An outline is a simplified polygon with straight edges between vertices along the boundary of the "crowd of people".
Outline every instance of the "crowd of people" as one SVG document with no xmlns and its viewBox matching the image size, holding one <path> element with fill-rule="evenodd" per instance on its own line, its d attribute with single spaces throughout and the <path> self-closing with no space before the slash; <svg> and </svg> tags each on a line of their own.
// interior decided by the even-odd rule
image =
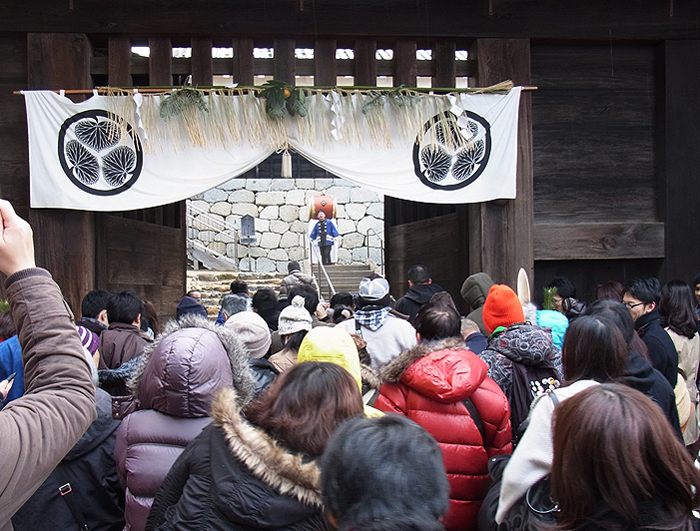
<svg viewBox="0 0 700 531">
<path fill-rule="evenodd" d="M 405 295 L 394 301 L 388 281 L 375 273 L 361 280 L 356 293 L 336 293 L 327 305 L 320 299 L 316 280 L 293 261 L 279 289 L 261 288 L 251 294 L 246 283 L 236 280 L 210 316 L 197 289 L 188 292 L 176 306 L 176 319 L 161 324 L 154 306 L 129 289 L 115 294 L 100 289 L 85 294 L 77 321 L 48 272 L 35 266 L 30 226 L 0 199 L 0 269 L 5 275 L 9 310 L 0 316 L 0 392 L 5 403 L 0 418 L 4 449 L 0 483 L 0 530 L 70 529 L 116 531 L 228 529 L 486 531 L 553 529 L 571 531 L 700 530 L 694 511 L 700 506 L 700 472 L 694 463 L 700 449 L 698 402 L 700 275 L 690 285 L 675 279 L 662 286 L 654 277 L 601 283 L 596 301 L 582 302 L 570 280 L 558 276 L 546 289 L 551 308 L 537 308 L 523 289 L 495 283 L 484 271 L 467 277 L 460 292 L 470 311 L 463 317 L 451 296 L 432 280 L 428 267 L 418 264 L 408 269 Z"/>
</svg>

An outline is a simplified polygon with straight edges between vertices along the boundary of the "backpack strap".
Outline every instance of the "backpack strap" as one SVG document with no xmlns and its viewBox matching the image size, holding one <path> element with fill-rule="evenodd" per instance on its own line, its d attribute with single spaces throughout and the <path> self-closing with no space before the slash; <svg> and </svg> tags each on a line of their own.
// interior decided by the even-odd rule
<svg viewBox="0 0 700 531">
<path fill-rule="evenodd" d="M 470 398 L 465 398 L 462 402 L 465 406 L 478 430 L 481 436 L 483 444 L 486 445 L 486 438 L 485 427 L 481 417 L 477 409 Z"/>
<path fill-rule="evenodd" d="M 68 481 L 63 463 L 59 463 L 54 472 L 60 486 L 58 489 L 62 498 L 66 503 L 74 519 L 78 525 L 80 531 L 90 531 L 79 505 L 79 501 L 76 494 L 73 490 L 71 485 Z"/>
</svg>

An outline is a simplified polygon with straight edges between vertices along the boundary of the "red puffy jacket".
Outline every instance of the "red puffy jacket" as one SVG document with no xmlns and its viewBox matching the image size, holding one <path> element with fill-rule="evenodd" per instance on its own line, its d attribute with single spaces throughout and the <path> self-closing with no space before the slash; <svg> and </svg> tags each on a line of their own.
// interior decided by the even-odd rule
<svg viewBox="0 0 700 531">
<path fill-rule="evenodd" d="M 433 343 L 423 343 L 402 354 L 379 371 L 384 381 L 374 406 L 383 411 L 403 414 L 425 428 L 439 442 L 451 489 L 449 510 L 443 523 L 447 531 L 475 530 L 477 526 L 477 514 L 489 487 L 488 460 L 493 455 L 512 453 L 509 404 L 506 397 L 496 383 L 487 376 L 488 366 L 465 347 L 460 337 Z M 462 401 L 469 397 L 481 417 L 485 433 L 484 440 Z"/>
</svg>

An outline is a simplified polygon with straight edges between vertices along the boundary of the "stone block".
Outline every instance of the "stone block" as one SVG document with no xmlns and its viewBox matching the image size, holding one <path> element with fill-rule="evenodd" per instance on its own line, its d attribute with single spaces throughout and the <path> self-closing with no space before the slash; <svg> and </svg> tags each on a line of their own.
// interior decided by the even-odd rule
<svg viewBox="0 0 700 531">
<path fill-rule="evenodd" d="M 287 191 L 295 189 L 295 182 L 293 179 L 283 178 L 273 179 L 270 186 L 270 191 Z"/>
<path fill-rule="evenodd" d="M 268 232 L 270 229 L 270 225 L 271 221 L 270 220 L 262 219 L 256 219 L 255 221 L 255 225 L 256 231 L 263 232 Z"/>
<path fill-rule="evenodd" d="M 348 249 L 352 249 L 360 247 L 364 245 L 364 241 L 365 239 L 364 235 L 355 232 L 342 236 L 342 247 Z"/>
<path fill-rule="evenodd" d="M 210 212 L 224 217 L 230 215 L 231 211 L 231 204 L 227 201 L 223 202 L 218 202 L 213 204 L 210 209 Z"/>
<path fill-rule="evenodd" d="M 293 232 L 297 233 L 306 234 L 307 230 L 307 224 L 306 222 L 298 221 L 299 220 L 292 222 L 290 229 Z"/>
<path fill-rule="evenodd" d="M 367 234 L 369 229 L 373 229 L 377 234 L 383 235 L 384 231 L 384 221 L 370 216 L 367 216 L 358 222 L 358 231 L 362 234 Z"/>
<path fill-rule="evenodd" d="M 277 265 L 277 272 L 287 274 L 288 270 L 287 269 L 287 263 L 285 262 L 278 262 Z"/>
<path fill-rule="evenodd" d="M 237 247 L 235 243 L 228 243 L 226 246 L 226 256 L 230 258 L 235 258 L 239 255 L 235 254 L 237 253 Z"/>
<path fill-rule="evenodd" d="M 251 203 L 251 204 L 255 202 L 255 193 L 249 190 L 242 189 L 236 190 L 230 193 L 227 200 L 231 203 Z"/>
<path fill-rule="evenodd" d="M 355 222 L 349 219 L 337 219 L 335 223 L 337 229 L 340 235 L 350 234 L 348 233 L 356 232 L 356 226 Z"/>
<path fill-rule="evenodd" d="M 272 249 L 268 254 L 268 258 L 272 260 L 278 261 L 289 262 L 289 257 L 287 251 L 283 249 Z"/>
<path fill-rule="evenodd" d="M 300 208 L 299 211 L 299 220 L 303 222 L 308 222 L 309 218 L 309 213 L 307 208 Z"/>
<path fill-rule="evenodd" d="M 260 212 L 259 217 L 262 219 L 267 219 L 271 220 L 279 218 L 279 207 L 275 205 L 276 206 L 265 206 Z"/>
<path fill-rule="evenodd" d="M 258 217 L 258 209 L 256 205 L 248 203 L 239 203 L 231 205 L 231 215 L 239 218 L 244 215 L 250 215 L 254 217 Z"/>
<path fill-rule="evenodd" d="M 282 236 L 279 245 L 280 247 L 285 248 L 298 247 L 300 240 L 299 235 L 293 232 L 285 232 Z"/>
<path fill-rule="evenodd" d="M 273 233 L 269 232 L 265 232 L 267 233 L 263 233 L 259 241 L 259 246 L 266 249 L 270 249 L 277 248 L 279 245 L 281 239 L 281 235 Z"/>
<path fill-rule="evenodd" d="M 336 218 L 338 219 L 342 218 L 347 217 L 346 211 L 345 209 L 345 205 L 341 204 L 336 204 Z"/>
<path fill-rule="evenodd" d="M 380 248 L 370 248 L 369 251 L 369 259 L 378 265 L 382 265 L 383 261 L 382 253 Z"/>
<path fill-rule="evenodd" d="M 216 232 L 215 241 L 222 242 L 227 244 L 231 243 L 235 243 L 236 239 L 235 232 L 228 230 L 217 233 Z"/>
<path fill-rule="evenodd" d="M 302 189 L 297 188 L 288 192 L 286 195 L 286 203 L 289 205 L 293 205 L 302 206 L 306 205 L 306 191 Z"/>
<path fill-rule="evenodd" d="M 224 190 L 228 191 L 241 189 L 245 188 L 246 184 L 246 179 L 239 177 L 230 180 L 223 184 L 218 187 Z"/>
<path fill-rule="evenodd" d="M 345 206 L 346 214 L 349 218 L 354 220 L 358 220 L 362 219 L 365 215 L 366 211 L 366 207 L 362 204 L 350 203 Z"/>
<path fill-rule="evenodd" d="M 306 253 L 304 247 L 294 247 L 287 249 L 288 255 L 290 260 L 300 261 L 306 259 Z M 288 271 L 285 268 L 284 272 Z"/>
<path fill-rule="evenodd" d="M 255 201 L 257 205 L 262 206 L 277 205 L 281 205 L 285 203 L 285 192 L 260 192 L 256 194 Z"/>
<path fill-rule="evenodd" d="M 352 253 L 347 249 L 338 249 L 338 263 L 342 265 L 348 265 L 352 264 Z"/>
<path fill-rule="evenodd" d="M 216 231 L 209 231 L 203 230 L 199 232 L 198 236 L 198 240 L 205 244 L 208 244 L 214 241 L 216 235 Z"/>
<path fill-rule="evenodd" d="M 251 258 L 245 257 L 247 258 L 242 258 L 239 262 L 239 267 L 240 271 L 244 271 L 248 272 L 256 270 L 256 260 Z"/>
<path fill-rule="evenodd" d="M 285 222 L 291 222 L 298 219 L 299 211 L 299 207 L 285 204 L 285 205 L 281 206 L 279 212 L 280 219 Z"/>
<path fill-rule="evenodd" d="M 314 179 L 301 179 L 297 178 L 296 180 L 295 178 L 295 185 L 297 189 L 307 190 L 312 189 L 315 187 Z"/>
<path fill-rule="evenodd" d="M 259 247 L 256 243 L 255 245 L 251 245 L 249 255 L 254 258 L 257 258 L 262 257 L 267 255 L 268 251 L 269 250 Z"/>
<path fill-rule="evenodd" d="M 196 215 L 202 212 L 209 212 L 210 204 L 203 200 L 192 200 L 188 202 L 188 206 L 191 207 L 191 213 Z"/>
<path fill-rule="evenodd" d="M 373 191 L 363 188 L 353 188 L 351 191 L 351 201 L 356 203 L 375 202 L 379 201 L 384 197 L 379 195 Z"/>
<path fill-rule="evenodd" d="M 214 203 L 222 201 L 227 201 L 229 195 L 226 191 L 216 188 L 204 192 L 203 199 L 209 203 Z"/>
<path fill-rule="evenodd" d="M 381 201 L 377 203 L 371 203 L 367 208 L 366 215 L 372 216 L 376 218 L 383 219 L 384 215 L 384 205 Z"/>
<path fill-rule="evenodd" d="M 216 215 L 210 214 L 200 214 L 193 219 L 191 223 L 192 227 L 197 230 L 203 231 L 212 230 L 219 231 L 225 229 L 224 219 Z"/>
<path fill-rule="evenodd" d="M 356 248 L 352 250 L 352 259 L 353 263 L 362 264 L 366 263 L 368 256 L 368 251 L 366 247 L 359 247 L 361 248 Z"/>
<path fill-rule="evenodd" d="M 367 237 L 367 246 L 371 248 L 379 248 L 382 246 L 382 242 L 378 236 L 374 235 L 374 233 L 370 233 Z"/>
<path fill-rule="evenodd" d="M 318 179 L 314 179 L 314 187 L 318 190 L 324 191 L 334 186 L 335 180 L 331 178 L 320 178 Z M 327 193 L 328 196 L 332 194 Z"/>
<path fill-rule="evenodd" d="M 326 190 L 326 194 L 334 198 L 336 204 L 344 204 L 350 202 L 350 188 L 335 185 Z"/>
<path fill-rule="evenodd" d="M 207 245 L 207 249 L 208 249 L 216 253 L 218 253 L 222 255 L 225 255 L 226 251 L 226 244 L 218 242 L 211 242 L 211 243 Z"/>
<path fill-rule="evenodd" d="M 283 221 L 271 220 L 269 223 L 269 230 L 274 233 L 279 234 L 283 234 L 287 232 L 290 228 L 290 224 Z"/>
<path fill-rule="evenodd" d="M 256 270 L 259 272 L 273 272 L 277 271 L 276 263 L 268 258 L 263 257 L 256 260 Z"/>
<path fill-rule="evenodd" d="M 255 192 L 267 192 L 269 189 L 271 183 L 271 179 L 246 179 L 246 189 Z"/>
</svg>

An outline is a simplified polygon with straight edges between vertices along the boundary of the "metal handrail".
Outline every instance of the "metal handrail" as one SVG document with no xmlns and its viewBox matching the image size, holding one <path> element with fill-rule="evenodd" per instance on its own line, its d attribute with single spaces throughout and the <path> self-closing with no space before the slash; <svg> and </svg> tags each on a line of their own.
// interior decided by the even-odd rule
<svg viewBox="0 0 700 531">
<path fill-rule="evenodd" d="M 380 244 L 381 256 L 382 262 L 380 271 L 383 277 L 384 276 L 385 268 L 385 241 L 383 236 L 381 235 L 371 227 L 368 228 L 365 234 L 367 237 L 367 243 L 368 257 L 370 248 L 369 243 L 370 232 L 371 232 L 380 239 Z"/>
<path fill-rule="evenodd" d="M 188 204 L 186 216 L 188 225 L 195 220 L 194 214 L 198 214 L 197 221 L 206 227 L 220 233 L 230 233 L 234 244 L 237 244 L 237 229 L 226 221 L 211 215 L 210 213 L 191 204 Z M 200 250 L 205 252 L 215 257 L 227 258 L 235 263 L 238 258 L 237 246 L 233 246 L 235 250 L 233 260 L 225 255 L 212 250 L 198 242 L 195 243 L 201 245 Z"/>
</svg>

